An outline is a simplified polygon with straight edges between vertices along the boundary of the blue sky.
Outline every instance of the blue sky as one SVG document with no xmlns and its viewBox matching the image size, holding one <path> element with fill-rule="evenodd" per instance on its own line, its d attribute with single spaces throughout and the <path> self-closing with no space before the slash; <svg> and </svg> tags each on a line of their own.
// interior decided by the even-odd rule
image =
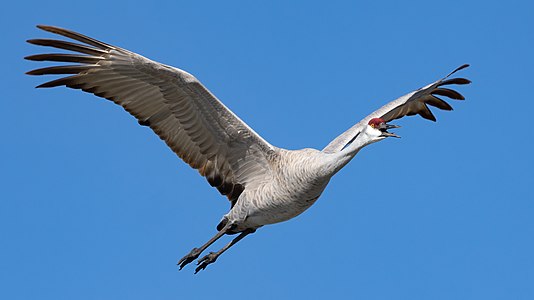
<svg viewBox="0 0 534 300">
<path fill-rule="evenodd" d="M 161 3 L 98 1 L 11 2 L 0 11 L 3 41 L 2 100 L 0 196 L 0 278 L 2 299 L 204 299 L 245 297 L 255 299 L 303 299 L 331 297 L 354 299 L 534 299 L 534 284 L 533 124 L 528 116 L 532 111 L 534 5 L 530 1 L 363 2 L 353 1 L 263 1 L 170 1 Z M 389 139 L 367 147 L 333 179 L 322 197 L 311 209 L 292 221 L 265 227 L 241 242 L 200 274 L 194 275 L 191 266 L 179 272 L 175 265 L 178 259 L 215 233 L 215 227 L 229 204 L 194 171 L 176 157 L 149 129 L 140 126 L 119 107 L 83 92 L 62 88 L 39 90 L 32 88 L 47 79 L 23 75 L 25 71 L 39 67 L 39 63 L 24 61 L 21 57 L 49 50 L 24 43 L 29 38 L 52 37 L 34 28 L 37 23 L 69 28 L 195 74 L 221 100 L 273 145 L 291 149 L 323 147 L 333 138 L 383 104 L 439 78 L 465 62 L 472 65 L 460 74 L 471 79 L 474 84 L 458 88 L 468 100 L 453 102 L 454 112 L 435 111 L 437 124 L 415 117 L 399 120 L 401 139 Z"/>
</svg>

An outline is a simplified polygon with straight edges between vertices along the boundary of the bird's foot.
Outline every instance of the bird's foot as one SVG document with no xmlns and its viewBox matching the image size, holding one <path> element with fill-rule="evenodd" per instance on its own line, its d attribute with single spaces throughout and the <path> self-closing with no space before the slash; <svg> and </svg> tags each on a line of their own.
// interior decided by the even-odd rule
<svg viewBox="0 0 534 300">
<path fill-rule="evenodd" d="M 216 260 L 220 254 L 216 252 L 210 252 L 209 254 L 198 260 L 197 265 L 198 265 L 196 269 L 195 270 L 195 274 L 199 272 L 200 270 L 204 270 L 208 265 L 216 261 Z"/>
<path fill-rule="evenodd" d="M 193 261 L 198 258 L 202 251 L 198 248 L 193 248 L 190 253 L 189 253 L 178 261 L 177 265 L 179 266 L 179 270 L 180 270 L 185 266 Z"/>
</svg>

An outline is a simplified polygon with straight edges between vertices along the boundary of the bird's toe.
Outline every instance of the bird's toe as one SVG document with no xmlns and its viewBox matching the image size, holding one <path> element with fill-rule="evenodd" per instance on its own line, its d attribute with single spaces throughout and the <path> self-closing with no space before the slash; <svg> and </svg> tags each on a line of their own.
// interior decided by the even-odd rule
<svg viewBox="0 0 534 300">
<path fill-rule="evenodd" d="M 195 274 L 199 272 L 200 270 L 204 270 L 208 265 L 216 261 L 216 260 L 219 255 L 219 254 L 214 252 L 210 252 L 209 254 L 205 256 L 198 260 L 197 265 L 198 265 L 196 269 L 195 270 Z"/>
<path fill-rule="evenodd" d="M 193 248 L 190 253 L 189 253 L 179 260 L 177 264 L 179 266 L 179 270 L 180 270 L 188 264 L 195 260 L 201 253 L 200 249 L 197 248 Z"/>
</svg>

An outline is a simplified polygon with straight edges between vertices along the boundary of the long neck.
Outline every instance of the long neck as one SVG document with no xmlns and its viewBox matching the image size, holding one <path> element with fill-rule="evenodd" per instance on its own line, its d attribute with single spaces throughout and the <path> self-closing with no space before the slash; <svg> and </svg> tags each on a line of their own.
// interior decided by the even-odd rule
<svg viewBox="0 0 534 300">
<path fill-rule="evenodd" d="M 368 135 L 363 132 L 357 133 L 353 140 L 340 151 L 335 153 L 330 154 L 331 156 L 332 163 L 331 167 L 335 175 L 338 171 L 351 161 L 358 152 L 364 147 L 374 142 L 379 141 L 375 139 L 374 140 Z"/>
</svg>

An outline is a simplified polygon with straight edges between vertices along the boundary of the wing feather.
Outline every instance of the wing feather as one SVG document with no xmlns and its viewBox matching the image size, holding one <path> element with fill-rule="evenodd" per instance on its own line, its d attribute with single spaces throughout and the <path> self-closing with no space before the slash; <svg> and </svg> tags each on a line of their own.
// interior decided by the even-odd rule
<svg viewBox="0 0 534 300">
<path fill-rule="evenodd" d="M 442 86 L 455 84 L 460 85 L 468 84 L 472 81 L 464 78 L 456 78 L 448 79 L 448 77 L 460 70 L 468 67 L 469 65 L 465 64 L 456 69 L 443 78 L 418 90 L 414 91 L 395 100 L 383 106 L 353 126 L 336 138 L 322 150 L 327 153 L 331 153 L 341 151 L 347 144 L 351 142 L 354 138 L 368 123 L 372 118 L 381 118 L 386 122 L 406 116 L 419 115 L 424 118 L 433 121 L 437 120 L 427 105 L 433 106 L 443 110 L 452 110 L 453 108 L 446 102 L 435 95 L 444 96 L 456 100 L 462 100 L 466 99 L 456 91 Z"/>
<path fill-rule="evenodd" d="M 87 46 L 65 41 L 49 39 L 32 39 L 27 41 L 28 43 L 41 46 L 48 46 L 58 48 L 60 49 L 73 51 L 97 56 L 106 54 L 106 51 Z"/>
<path fill-rule="evenodd" d="M 42 84 L 37 87 L 48 87 L 65 86 L 85 91 L 110 100 L 121 106 L 138 120 L 139 124 L 148 126 L 182 159 L 207 179 L 209 184 L 215 187 L 232 201 L 232 206 L 247 185 L 262 180 L 269 180 L 272 173 L 270 161 L 276 154 L 275 148 L 258 135 L 214 96 L 194 77 L 185 71 L 155 62 L 129 51 L 94 39 L 72 31 L 56 27 L 39 25 L 40 29 L 70 38 L 83 44 L 51 39 L 37 39 L 27 40 L 31 44 L 78 52 L 74 54 L 57 53 L 32 55 L 25 58 L 29 60 L 77 63 L 77 65 L 54 66 L 28 71 L 28 75 L 69 74 L 73 75 L 56 79 Z M 248 171 L 240 170 L 244 166 Z"/>
</svg>

